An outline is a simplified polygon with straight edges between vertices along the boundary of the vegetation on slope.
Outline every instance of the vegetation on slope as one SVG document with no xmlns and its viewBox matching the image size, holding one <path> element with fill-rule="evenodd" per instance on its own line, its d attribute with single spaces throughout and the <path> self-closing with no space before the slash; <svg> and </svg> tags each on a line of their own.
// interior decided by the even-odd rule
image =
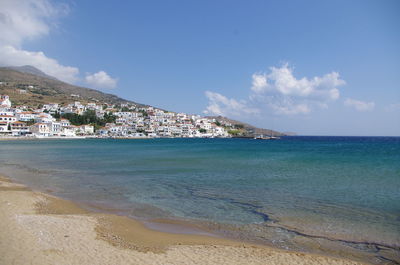
<svg viewBox="0 0 400 265">
<path fill-rule="evenodd" d="M 36 75 L 29 73 L 20 72 L 16 70 L 6 67 L 0 67 L 0 80 L 3 84 L 0 85 L 0 94 L 8 94 L 15 105 L 27 105 L 35 108 L 41 104 L 52 103 L 67 104 L 75 101 L 79 101 L 83 103 L 92 102 L 108 103 L 112 104 L 133 103 L 142 106 L 141 104 L 122 99 L 115 95 L 104 93 L 97 90 L 71 85 L 58 80 Z"/>
<path fill-rule="evenodd" d="M 216 119 L 214 120 L 216 120 L 218 124 L 231 124 L 232 126 L 233 127 L 229 128 L 228 133 L 236 137 L 252 137 L 260 135 L 269 136 L 282 136 L 286 135 L 286 134 L 276 131 L 268 129 L 258 128 L 249 124 L 238 121 L 221 116 L 210 116 L 206 118 Z"/>
<path fill-rule="evenodd" d="M 100 118 L 96 116 L 96 112 L 93 110 L 87 110 L 81 115 L 74 113 L 68 113 L 60 114 L 57 112 L 51 115 L 56 119 L 65 118 L 63 119 L 68 119 L 72 125 L 77 125 L 77 126 L 86 124 L 90 124 L 95 126 L 95 128 L 103 127 L 107 123 L 114 123 L 116 120 L 116 116 L 115 116 L 110 113 L 105 113 L 103 118 Z"/>
</svg>

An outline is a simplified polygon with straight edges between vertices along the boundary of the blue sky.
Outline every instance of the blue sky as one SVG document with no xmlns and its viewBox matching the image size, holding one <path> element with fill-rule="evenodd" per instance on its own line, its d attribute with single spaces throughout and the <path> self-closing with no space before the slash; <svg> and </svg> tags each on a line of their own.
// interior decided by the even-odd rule
<svg viewBox="0 0 400 265">
<path fill-rule="evenodd" d="M 224 115 L 263 127 L 309 135 L 400 135 L 400 2 L 395 0 L 355 1 L 112 1 L 97 1 L 3 0 L 0 4 L 0 57 L 0 65 L 17 65 L 30 64 L 62 80 L 116 94 L 124 98 L 174 111 L 207 115 Z"/>
</svg>

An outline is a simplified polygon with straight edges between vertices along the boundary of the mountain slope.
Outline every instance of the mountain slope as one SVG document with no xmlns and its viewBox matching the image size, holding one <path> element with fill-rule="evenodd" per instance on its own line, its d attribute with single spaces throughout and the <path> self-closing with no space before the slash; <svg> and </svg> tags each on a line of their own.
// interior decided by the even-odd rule
<svg viewBox="0 0 400 265">
<path fill-rule="evenodd" d="M 42 76 L 44 73 L 34 67 L 28 66 L 30 67 L 18 67 L 17 69 L 9 67 L 0 67 L 0 82 L 4 82 L 0 87 L 0 94 L 9 94 L 14 104 L 18 105 L 21 104 L 32 106 L 47 103 L 66 103 L 75 101 L 88 102 L 102 102 L 114 104 L 129 103 L 133 103 L 143 107 L 144 105 L 123 99 L 115 95 L 106 93 L 96 90 L 72 85 L 58 80 L 54 78 Z M 21 94 L 21 90 L 25 90 L 26 93 Z"/>
<path fill-rule="evenodd" d="M 268 129 L 258 128 L 252 125 L 225 117 L 221 116 L 209 116 L 206 118 L 214 119 L 220 123 L 223 124 L 231 124 L 233 125 L 241 131 L 241 136 L 246 137 L 252 137 L 260 135 L 269 136 L 282 136 L 286 135 L 286 134 L 276 131 Z"/>
<path fill-rule="evenodd" d="M 56 78 L 46 74 L 40 70 L 30 65 L 26 65 L 24 66 L 14 66 L 6 67 L 17 71 L 19 71 L 17 72 L 32 74 L 34 75 L 43 77 L 54 80 L 58 80 Z"/>
</svg>

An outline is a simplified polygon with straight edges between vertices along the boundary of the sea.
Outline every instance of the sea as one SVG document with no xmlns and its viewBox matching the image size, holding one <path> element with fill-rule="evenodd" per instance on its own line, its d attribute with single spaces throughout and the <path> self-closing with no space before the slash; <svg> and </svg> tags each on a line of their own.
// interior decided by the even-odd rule
<svg viewBox="0 0 400 265">
<path fill-rule="evenodd" d="M 47 192 L 79 203 L 85 207 L 112 212 L 138 219 L 151 226 L 153 220 L 173 220 L 195 224 L 211 234 L 284 249 L 336 256 L 365 261 L 374 264 L 400 264 L 400 137 L 340 137 L 292 136 L 274 140 L 232 139 L 72 139 L 10 140 L 0 142 L 0 173 L 40 191 Z"/>
</svg>

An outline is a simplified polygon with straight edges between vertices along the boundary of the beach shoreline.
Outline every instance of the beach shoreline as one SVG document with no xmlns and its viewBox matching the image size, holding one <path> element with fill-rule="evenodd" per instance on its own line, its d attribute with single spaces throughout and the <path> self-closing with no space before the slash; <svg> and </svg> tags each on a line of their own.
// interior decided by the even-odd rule
<svg viewBox="0 0 400 265">
<path fill-rule="evenodd" d="M 112 214 L 92 212 L 84 209 L 73 202 L 40 192 L 32 191 L 29 187 L 16 183 L 5 177 L 0 177 L 0 184 L 0 237 L 0 264 L 25 264 L 29 259 L 32 264 L 108 264 L 176 264 L 348 264 L 366 264 L 360 262 L 306 253 L 299 253 L 288 251 L 206 235 L 169 233 L 150 229 L 142 223 L 127 217 Z"/>
</svg>

